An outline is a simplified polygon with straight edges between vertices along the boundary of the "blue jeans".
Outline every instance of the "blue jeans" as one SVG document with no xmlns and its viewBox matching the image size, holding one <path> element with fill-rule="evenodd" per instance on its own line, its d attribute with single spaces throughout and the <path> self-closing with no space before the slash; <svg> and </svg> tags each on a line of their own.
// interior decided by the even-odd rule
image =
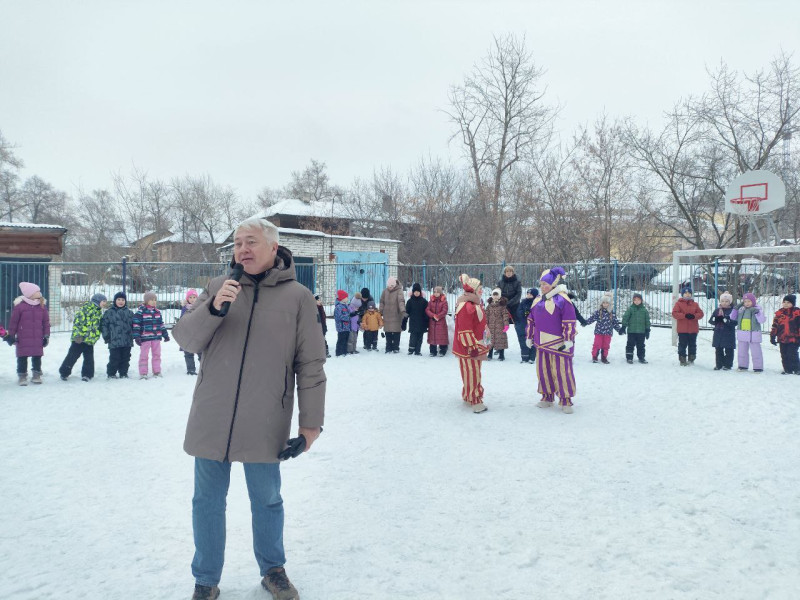
<svg viewBox="0 0 800 600">
<path fill-rule="evenodd" d="M 223 568 L 226 533 L 226 498 L 229 486 L 231 463 L 195 458 L 195 481 L 192 517 L 195 548 L 195 553 L 192 563 L 192 572 L 197 584 L 208 586 L 219 585 Z M 271 568 L 285 565 L 283 539 L 284 511 L 280 490 L 281 485 L 279 463 L 243 463 L 244 470 L 251 506 L 254 553 L 262 576 Z"/>
</svg>

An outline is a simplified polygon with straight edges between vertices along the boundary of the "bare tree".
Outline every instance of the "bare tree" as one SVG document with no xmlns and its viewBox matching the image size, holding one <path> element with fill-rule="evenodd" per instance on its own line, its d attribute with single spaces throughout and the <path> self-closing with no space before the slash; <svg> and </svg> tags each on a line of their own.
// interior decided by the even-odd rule
<svg viewBox="0 0 800 600">
<path fill-rule="evenodd" d="M 21 205 L 21 210 L 27 220 L 32 223 L 62 223 L 67 213 L 67 206 L 68 198 L 65 192 L 54 189 L 53 186 L 38 176 L 34 175 L 25 181 L 20 191 Z"/>
<path fill-rule="evenodd" d="M 325 163 L 311 158 L 310 164 L 302 171 L 292 171 L 291 180 L 286 189 L 286 195 L 293 198 L 299 199 L 307 203 L 314 201 L 329 201 L 342 193 L 340 189 L 330 184 Z"/>
<path fill-rule="evenodd" d="M 484 246 L 486 257 L 493 255 L 498 230 L 502 227 L 501 218 L 504 182 L 512 167 L 519 162 L 529 160 L 550 138 L 557 109 L 542 102 L 546 91 L 542 82 L 544 71 L 535 64 L 531 54 L 527 51 L 524 38 L 509 35 L 494 39 L 493 44 L 484 60 L 475 66 L 462 84 L 451 88 L 449 96 L 450 109 L 446 112 L 458 129 L 452 139 L 459 137 L 470 164 L 481 214 L 487 225 Z"/>
<path fill-rule="evenodd" d="M 14 151 L 16 147 L 5 139 L 5 138 L 0 130 L 0 169 L 11 167 L 12 168 L 18 169 L 23 167 L 23 161 L 17 157 Z"/>
<path fill-rule="evenodd" d="M 12 222 L 20 217 L 18 213 L 22 203 L 17 184 L 19 177 L 15 170 L 23 167 L 23 161 L 14 154 L 15 146 L 6 140 L 0 130 L 0 220 L 6 220 Z"/>
</svg>

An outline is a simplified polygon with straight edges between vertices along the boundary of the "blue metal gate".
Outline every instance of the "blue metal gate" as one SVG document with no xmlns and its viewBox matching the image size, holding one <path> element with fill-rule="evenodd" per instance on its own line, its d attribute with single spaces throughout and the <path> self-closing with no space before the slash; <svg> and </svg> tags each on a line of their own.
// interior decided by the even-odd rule
<svg viewBox="0 0 800 600">
<path fill-rule="evenodd" d="M 336 285 L 338 289 L 345 290 L 351 297 L 365 287 L 370 289 L 373 296 L 379 295 L 384 288 L 388 277 L 388 254 L 379 252 L 337 252 Z"/>
</svg>

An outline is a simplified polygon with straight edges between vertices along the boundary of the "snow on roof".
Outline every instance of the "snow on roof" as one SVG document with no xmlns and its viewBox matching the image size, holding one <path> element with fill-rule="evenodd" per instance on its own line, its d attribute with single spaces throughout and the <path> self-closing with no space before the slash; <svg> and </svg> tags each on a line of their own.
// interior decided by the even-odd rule
<svg viewBox="0 0 800 600">
<path fill-rule="evenodd" d="M 227 238 L 226 233 L 219 233 L 215 235 L 215 242 L 211 242 L 211 237 L 208 232 L 202 231 L 197 234 L 197 240 L 194 234 L 190 234 L 184 235 L 179 232 L 155 242 L 153 245 L 157 245 L 165 243 L 187 243 L 218 244 Z"/>
<path fill-rule="evenodd" d="M 300 236 L 311 236 L 329 239 L 341 239 L 386 242 L 391 243 L 403 243 L 399 240 L 384 238 L 379 238 L 339 235 L 330 235 L 320 231 L 279 227 L 278 230 L 279 234 L 295 235 Z M 218 250 L 222 250 L 227 249 L 233 246 L 233 241 L 218 248 Z"/>
<path fill-rule="evenodd" d="M 0 222 L 0 227 L 12 228 L 31 229 L 61 229 L 66 230 L 66 228 L 60 225 L 44 224 L 22 223 L 24 222 Z"/>
<path fill-rule="evenodd" d="M 335 201 L 312 201 L 307 203 L 298 199 L 282 199 L 252 216 L 255 217 L 264 218 L 281 214 L 288 215 L 318 217 L 331 218 L 344 218 L 339 214 L 334 213 L 336 205 Z"/>
</svg>

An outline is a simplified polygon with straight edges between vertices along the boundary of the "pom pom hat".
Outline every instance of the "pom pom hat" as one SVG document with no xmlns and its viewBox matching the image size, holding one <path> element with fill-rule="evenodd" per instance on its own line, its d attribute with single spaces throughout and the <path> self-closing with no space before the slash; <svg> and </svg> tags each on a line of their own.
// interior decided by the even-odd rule
<svg viewBox="0 0 800 600">
<path fill-rule="evenodd" d="M 731 294 L 728 291 L 724 292 L 720 295 L 720 301 L 728 301 L 726 302 L 731 303 L 733 302 L 733 298 Z"/>
<path fill-rule="evenodd" d="M 198 294 L 196 290 L 195 289 L 192 289 L 188 290 L 185 297 L 187 301 L 190 297 L 198 297 Z"/>
<path fill-rule="evenodd" d="M 552 267 L 552 268 L 543 272 L 541 278 L 540 276 L 540 281 L 544 282 L 552 286 L 556 286 L 560 281 L 561 277 L 566 274 L 563 268 L 559 267 Z"/>
</svg>

